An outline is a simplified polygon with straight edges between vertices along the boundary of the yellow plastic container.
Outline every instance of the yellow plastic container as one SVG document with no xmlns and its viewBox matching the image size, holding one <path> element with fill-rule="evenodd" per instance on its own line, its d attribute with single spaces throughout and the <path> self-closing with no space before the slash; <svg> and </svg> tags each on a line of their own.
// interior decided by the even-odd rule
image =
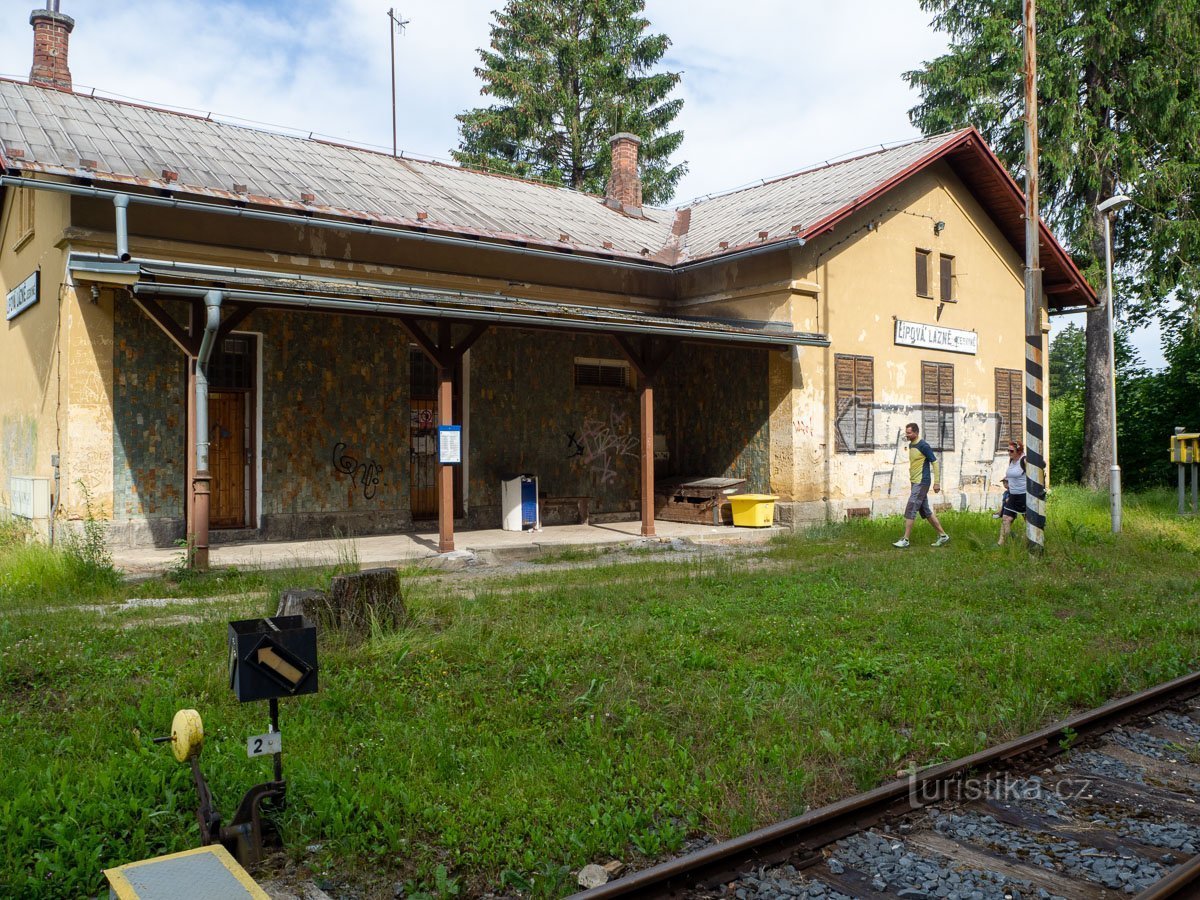
<svg viewBox="0 0 1200 900">
<path fill-rule="evenodd" d="M 730 495 L 734 526 L 744 527 L 770 527 L 773 523 L 774 502 L 779 498 L 773 495 L 755 494 Z"/>
</svg>

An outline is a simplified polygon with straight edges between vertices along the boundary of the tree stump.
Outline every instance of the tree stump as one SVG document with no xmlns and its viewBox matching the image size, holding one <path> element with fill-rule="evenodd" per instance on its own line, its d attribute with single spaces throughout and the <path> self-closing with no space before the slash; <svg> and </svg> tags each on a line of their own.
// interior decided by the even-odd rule
<svg viewBox="0 0 1200 900">
<path fill-rule="evenodd" d="M 314 621 L 318 611 L 327 601 L 326 595 L 322 591 L 302 589 L 287 589 L 282 592 L 275 616 L 281 616 L 302 615 Z"/>
<path fill-rule="evenodd" d="M 362 636 L 377 630 L 395 630 L 407 621 L 407 613 L 400 590 L 397 572 L 394 568 L 376 568 L 333 578 L 328 592 L 313 590 L 287 589 L 282 594 L 276 615 L 305 615 L 320 629 L 334 629 L 348 634 Z"/>
</svg>

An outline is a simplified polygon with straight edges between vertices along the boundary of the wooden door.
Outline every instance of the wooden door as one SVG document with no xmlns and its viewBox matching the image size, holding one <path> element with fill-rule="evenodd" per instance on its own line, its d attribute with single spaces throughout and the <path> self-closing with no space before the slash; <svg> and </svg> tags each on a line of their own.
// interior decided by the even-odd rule
<svg viewBox="0 0 1200 900">
<path fill-rule="evenodd" d="M 242 391 L 209 393 L 209 447 L 211 476 L 210 526 L 214 528 L 246 528 L 247 394 Z"/>
</svg>

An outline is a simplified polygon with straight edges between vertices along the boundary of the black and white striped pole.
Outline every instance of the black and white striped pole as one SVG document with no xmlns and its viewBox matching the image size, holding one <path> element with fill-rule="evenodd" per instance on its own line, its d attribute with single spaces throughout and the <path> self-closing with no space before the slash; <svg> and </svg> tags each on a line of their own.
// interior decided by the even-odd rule
<svg viewBox="0 0 1200 900">
<path fill-rule="evenodd" d="M 1042 276 L 1039 253 L 1038 165 L 1038 127 L 1036 81 L 1036 15 L 1035 0 L 1024 0 L 1025 112 L 1026 208 L 1025 330 L 1026 338 L 1025 418 L 1027 482 L 1026 530 L 1030 552 L 1041 553 L 1045 545 L 1046 509 L 1044 385 L 1044 358 L 1042 324 L 1043 309 Z"/>
</svg>

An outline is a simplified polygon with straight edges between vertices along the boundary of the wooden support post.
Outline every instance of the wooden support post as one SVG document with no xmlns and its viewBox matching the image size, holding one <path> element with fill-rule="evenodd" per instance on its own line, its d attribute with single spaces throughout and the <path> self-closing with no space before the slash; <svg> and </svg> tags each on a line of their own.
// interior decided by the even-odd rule
<svg viewBox="0 0 1200 900">
<path fill-rule="evenodd" d="M 196 358 L 190 355 L 187 359 L 186 430 L 186 466 L 184 492 L 186 500 L 185 523 L 186 556 L 189 566 L 194 565 L 196 517 L 196 511 L 194 489 L 196 474 Z"/>
<path fill-rule="evenodd" d="M 451 329 L 450 322 L 439 322 L 439 347 L 442 359 L 439 366 L 438 419 L 439 426 L 453 425 L 453 366 L 448 364 L 451 345 Z M 439 463 L 438 480 L 439 501 L 438 506 L 439 532 L 439 552 L 444 553 L 455 550 L 453 526 L 454 518 L 453 466 Z"/>
<path fill-rule="evenodd" d="M 663 364 L 677 346 L 676 342 L 656 342 L 656 338 L 644 337 L 638 346 L 626 335 L 615 332 L 612 336 L 626 357 L 638 372 L 642 386 L 640 397 L 641 461 L 641 501 L 642 523 L 641 533 L 643 537 L 655 537 L 654 510 L 654 436 L 653 391 L 654 381 Z"/>
<path fill-rule="evenodd" d="M 642 537 L 655 537 L 654 506 L 654 426 L 653 403 L 653 383 L 648 379 L 643 379 L 640 402 L 641 451 L 641 510 L 642 518 L 641 533 Z"/>
</svg>

